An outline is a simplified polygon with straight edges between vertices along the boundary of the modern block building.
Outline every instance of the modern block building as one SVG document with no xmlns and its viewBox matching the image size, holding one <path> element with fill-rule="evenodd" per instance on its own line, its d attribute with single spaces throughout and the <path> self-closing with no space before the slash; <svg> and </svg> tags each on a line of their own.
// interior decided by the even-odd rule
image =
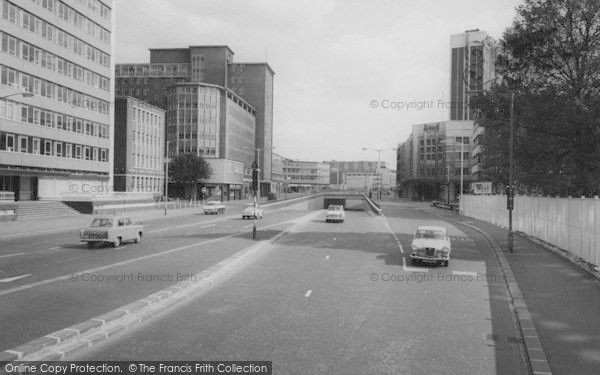
<svg viewBox="0 0 600 375">
<path fill-rule="evenodd" d="M 452 35 L 451 39 L 450 104 L 450 120 L 473 120 L 475 111 L 472 107 L 470 98 L 478 95 L 485 90 L 490 88 L 496 78 L 495 63 L 499 50 L 497 42 L 484 31 L 476 29 L 464 31 L 464 33 Z"/>
<path fill-rule="evenodd" d="M 114 190 L 125 192 L 162 193 L 164 184 L 165 111 L 142 101 L 131 97 L 116 97 L 115 102 L 115 108 L 114 167 Z"/>
<path fill-rule="evenodd" d="M 31 1 L 1 0 L 0 9 L 1 30 L 0 73 L 0 190 L 13 191 L 17 200 L 58 199 L 66 195 L 93 193 L 99 190 L 109 191 L 112 186 L 112 110 L 111 103 L 113 98 L 111 57 L 113 48 L 112 36 L 113 24 L 112 0 L 35 0 Z"/>
<path fill-rule="evenodd" d="M 473 129 L 471 137 L 473 145 L 471 151 L 473 179 L 480 181 L 485 179 L 483 172 L 482 163 L 484 156 L 484 137 L 485 129 L 477 123 L 477 119 L 475 115 L 475 109 L 470 104 L 470 98 L 490 89 L 492 84 L 497 81 L 498 76 L 495 69 L 495 62 L 501 52 L 499 44 L 490 36 L 485 31 L 476 30 L 468 30 L 461 34 L 451 35 L 451 74 L 450 85 L 451 99 L 450 120 L 470 120 L 474 121 Z"/>
<path fill-rule="evenodd" d="M 468 191 L 469 184 L 472 180 L 471 169 L 472 159 L 470 158 L 471 150 L 472 121 L 445 121 L 436 123 L 416 124 L 412 126 L 412 132 L 405 142 L 399 145 L 397 153 L 398 166 L 397 173 L 397 182 L 403 197 L 413 199 L 437 199 L 454 201 L 458 196 L 460 189 L 460 181 L 462 176 L 464 193 Z"/>
<path fill-rule="evenodd" d="M 227 46 L 191 46 L 184 48 L 150 49 L 150 64 L 117 64 L 116 69 L 116 94 L 133 96 L 167 110 L 167 138 L 170 143 L 169 152 L 178 153 L 197 148 L 198 154 L 207 157 L 223 158 L 244 164 L 244 184 L 249 185 L 249 167 L 256 156 L 261 172 L 261 196 L 272 189 L 272 176 L 273 82 L 274 71 L 265 63 L 233 63 L 234 52 Z M 175 118 L 173 112 L 177 102 L 172 100 L 173 97 L 185 97 L 194 85 L 199 92 L 211 97 L 216 102 L 205 102 L 204 96 L 198 101 L 203 130 L 192 131 L 188 118 Z M 192 147 L 189 141 L 195 133 L 203 135 L 198 137 L 203 143 Z M 194 101 L 186 101 L 181 105 L 193 105 Z M 179 106 L 178 112 L 189 111 Z M 183 130 L 184 135 L 183 139 L 179 134 Z M 253 129 L 248 127 L 251 121 Z"/>
<path fill-rule="evenodd" d="M 274 72 L 268 64 L 264 63 L 230 63 L 228 66 L 228 76 L 227 87 L 249 102 L 253 106 L 256 108 L 256 117 L 255 148 L 260 151 L 258 154 L 258 164 L 260 169 L 261 191 L 262 196 L 269 191 L 274 191 L 277 183 L 273 180 L 272 173 L 273 127 L 273 84 Z"/>
<path fill-rule="evenodd" d="M 214 175 L 203 185 L 208 189 L 209 193 L 218 192 L 220 199 L 239 199 L 245 196 L 250 186 L 250 177 L 244 178 L 245 172 L 251 168 L 254 156 L 255 109 L 232 91 L 222 86 L 200 82 L 196 83 L 180 83 L 170 86 L 167 90 L 167 138 L 169 159 L 179 154 L 192 153 L 201 156 L 211 162 Z M 237 172 L 231 174 L 220 168 L 234 168 Z M 217 181 L 214 176 L 229 176 L 227 180 Z M 216 162 L 212 159 L 220 159 L 224 162 Z M 241 173 L 237 173 L 238 168 L 241 168 Z"/>
<path fill-rule="evenodd" d="M 320 162 L 293 160 L 287 158 L 283 158 L 283 174 L 289 191 L 296 192 L 315 192 L 320 191 L 329 186 L 330 180 L 330 168 L 329 164 Z"/>
</svg>

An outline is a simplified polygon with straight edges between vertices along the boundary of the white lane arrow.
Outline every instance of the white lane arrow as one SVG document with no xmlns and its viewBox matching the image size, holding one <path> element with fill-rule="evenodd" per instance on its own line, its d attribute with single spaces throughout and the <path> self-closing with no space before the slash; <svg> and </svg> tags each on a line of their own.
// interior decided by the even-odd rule
<svg viewBox="0 0 600 375">
<path fill-rule="evenodd" d="M 1 279 L 0 278 L 0 283 L 6 283 L 18 280 L 26 277 L 31 276 L 31 274 L 27 274 L 25 275 L 17 276 L 9 278 Z"/>
</svg>

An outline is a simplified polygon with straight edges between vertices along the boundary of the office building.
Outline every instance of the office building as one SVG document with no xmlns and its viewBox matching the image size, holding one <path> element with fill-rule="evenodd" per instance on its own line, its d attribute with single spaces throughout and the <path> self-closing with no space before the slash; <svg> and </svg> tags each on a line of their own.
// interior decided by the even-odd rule
<svg viewBox="0 0 600 375">
<path fill-rule="evenodd" d="M 273 84 L 273 70 L 265 63 L 233 63 L 234 52 L 227 46 L 192 46 L 184 48 L 150 49 L 150 64 L 118 64 L 115 69 L 116 74 L 117 94 L 133 96 L 167 110 L 167 130 L 172 133 L 166 137 L 171 143 L 169 149 L 176 153 L 184 152 L 196 148 L 198 154 L 208 158 L 215 157 L 242 163 L 244 167 L 243 183 L 248 187 L 250 179 L 250 167 L 253 160 L 257 158 L 261 172 L 261 196 L 273 189 L 272 174 Z M 214 98 L 220 97 L 215 103 L 203 103 L 201 117 L 209 114 L 201 132 L 202 145 L 192 146 L 188 141 L 194 134 L 191 128 L 187 134 L 184 128 L 184 138 L 179 135 L 183 119 L 176 119 L 172 114 L 174 102 L 169 100 L 168 95 L 180 95 L 194 85 L 201 91 L 209 93 Z M 250 120 L 247 114 L 252 114 L 253 129 L 249 129 Z M 179 125 L 172 124 L 175 119 Z"/>
<path fill-rule="evenodd" d="M 114 190 L 124 192 L 136 192 L 162 194 L 164 183 L 164 157 L 165 111 L 142 101 L 131 97 L 117 97 L 115 101 L 115 119 L 114 156 Z"/>
<path fill-rule="evenodd" d="M 489 89 L 498 79 L 495 69 L 495 62 L 501 52 L 499 44 L 485 32 L 475 29 L 451 36 L 451 73 L 450 86 L 451 98 L 450 120 L 470 120 L 474 121 L 471 138 L 472 142 L 471 156 L 472 160 L 472 172 L 474 180 L 480 181 L 486 179 L 482 164 L 484 157 L 484 127 L 477 123 L 475 113 L 476 109 L 470 105 L 472 97 L 476 96 Z"/>
<path fill-rule="evenodd" d="M 13 191 L 17 200 L 58 199 L 66 195 L 85 194 L 110 190 L 112 186 L 112 109 L 113 91 L 111 82 L 113 71 L 111 66 L 113 18 L 112 0 L 44 0 L 24 1 L 2 0 L 0 7 L 1 30 L 0 89 L 0 190 Z"/>
<path fill-rule="evenodd" d="M 274 190 L 276 182 L 272 178 L 273 125 L 273 90 L 274 72 L 268 64 L 264 63 L 230 63 L 228 66 L 228 77 L 227 86 L 255 107 L 256 111 L 256 121 L 255 144 L 258 154 L 258 165 L 260 169 L 261 195 Z"/>
<path fill-rule="evenodd" d="M 329 164 L 320 162 L 293 160 L 287 158 L 283 158 L 283 173 L 289 192 L 318 192 L 323 190 L 329 186 L 330 179 L 330 168 Z"/>
<path fill-rule="evenodd" d="M 464 31 L 464 33 L 451 35 L 450 103 L 450 120 L 474 120 L 475 109 L 471 105 L 471 97 L 477 96 L 485 90 L 489 89 L 496 78 L 495 63 L 499 50 L 498 43 L 485 32 L 478 29 Z"/>
<path fill-rule="evenodd" d="M 412 132 L 405 142 L 399 145 L 397 155 L 398 160 L 397 181 L 403 197 L 413 199 L 437 199 L 455 201 L 460 191 L 460 182 L 462 177 L 464 190 L 466 193 L 472 180 L 471 171 L 471 145 L 470 141 L 473 129 L 472 121 L 446 121 L 437 123 L 419 124 L 412 125 Z"/>
</svg>

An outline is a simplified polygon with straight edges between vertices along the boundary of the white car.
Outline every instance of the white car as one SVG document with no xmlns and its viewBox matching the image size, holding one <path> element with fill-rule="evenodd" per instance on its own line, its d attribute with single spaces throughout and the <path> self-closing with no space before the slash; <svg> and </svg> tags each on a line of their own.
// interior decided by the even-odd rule
<svg viewBox="0 0 600 375">
<path fill-rule="evenodd" d="M 120 244 L 126 241 L 132 241 L 136 243 L 141 241 L 143 233 L 143 225 L 140 223 L 133 223 L 130 218 L 126 217 L 108 216 L 98 216 L 93 219 L 90 226 L 80 231 L 80 241 L 88 244 L 89 246 L 95 244 L 110 244 L 115 248 L 120 246 Z"/>
<path fill-rule="evenodd" d="M 345 218 L 345 211 L 343 205 L 329 205 L 327 209 L 326 216 L 326 222 L 344 222 Z"/>
<path fill-rule="evenodd" d="M 421 263 L 440 264 L 447 267 L 449 263 L 451 250 L 451 244 L 450 239 L 445 228 L 438 226 L 419 226 L 412 241 L 411 246 L 412 251 L 410 256 L 412 263 Z"/>
<path fill-rule="evenodd" d="M 247 203 L 244 208 L 242 212 L 242 219 L 254 219 L 252 218 L 262 219 L 263 217 L 263 209 L 258 205 L 260 204 L 256 204 L 256 208 L 255 210 L 254 203 Z"/>
<path fill-rule="evenodd" d="M 202 208 L 204 208 L 204 212 L 206 215 L 209 214 L 217 214 L 224 213 L 226 209 L 226 206 L 224 205 L 219 201 L 210 201 Z"/>
</svg>

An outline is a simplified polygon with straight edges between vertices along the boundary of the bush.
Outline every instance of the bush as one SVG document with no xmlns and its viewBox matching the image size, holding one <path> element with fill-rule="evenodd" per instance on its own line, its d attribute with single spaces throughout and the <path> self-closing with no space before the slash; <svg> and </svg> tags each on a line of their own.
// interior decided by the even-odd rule
<svg viewBox="0 0 600 375">
<path fill-rule="evenodd" d="M 270 200 L 276 200 L 277 198 L 276 194 L 272 193 L 274 192 L 270 192 L 268 193 L 267 194 L 267 199 Z"/>
</svg>

